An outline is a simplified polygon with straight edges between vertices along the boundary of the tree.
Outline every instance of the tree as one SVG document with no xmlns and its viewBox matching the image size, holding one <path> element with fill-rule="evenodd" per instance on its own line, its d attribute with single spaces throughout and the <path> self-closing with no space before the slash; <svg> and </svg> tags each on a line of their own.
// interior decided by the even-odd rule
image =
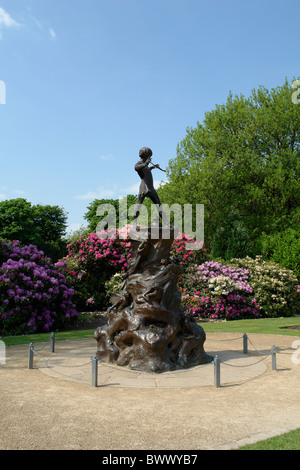
<svg viewBox="0 0 300 470">
<path fill-rule="evenodd" d="M 37 229 L 33 219 L 33 211 L 31 203 L 22 198 L 7 200 L 0 202 L 0 234 L 1 238 L 7 241 L 18 240 L 24 244 L 29 244 L 35 242 L 37 235 Z"/>
<path fill-rule="evenodd" d="M 67 221 L 67 216 L 63 209 L 58 206 L 42 205 L 33 206 L 30 202 L 22 198 L 0 201 L 0 237 L 7 241 L 18 240 L 24 245 L 32 244 L 37 246 L 41 250 L 55 262 L 66 254 L 66 250 L 65 243 L 62 238 L 65 234 Z"/>
<path fill-rule="evenodd" d="M 35 244 L 42 250 L 55 262 L 59 259 L 65 256 L 67 252 L 66 248 L 66 244 L 63 238 L 66 233 L 67 221 L 67 215 L 64 210 L 58 206 L 44 205 L 32 206 L 34 223 L 37 232 Z"/>
<path fill-rule="evenodd" d="M 243 258 L 249 255 L 255 254 L 255 247 L 251 247 L 251 241 L 247 231 L 237 209 L 232 208 L 228 215 L 223 221 L 223 225 L 218 227 L 212 239 L 212 247 L 211 254 L 213 258 L 220 258 L 227 261 L 231 260 L 233 258 Z"/>
<path fill-rule="evenodd" d="M 170 161 L 167 169 L 169 182 L 161 188 L 161 196 L 164 203 L 195 204 L 200 203 L 205 205 L 205 244 L 210 247 L 215 233 L 222 226 L 232 210 L 236 209 L 241 223 L 252 241 L 252 249 L 262 232 L 269 234 L 300 223 L 300 107 L 291 102 L 293 90 L 287 79 L 282 86 L 269 90 L 263 87 L 253 91 L 248 99 L 242 95 L 233 97 L 230 93 L 225 105 L 217 105 L 215 109 L 206 113 L 203 124 L 197 123 L 196 127 L 187 129 L 186 136 L 177 147 L 177 156 Z"/>
<path fill-rule="evenodd" d="M 66 231 L 67 223 L 67 215 L 62 208 L 58 206 L 44 205 L 37 205 L 32 207 L 34 219 L 33 220 L 38 232 L 40 239 L 46 242 L 50 242 L 61 239 L 65 235 Z"/>
<path fill-rule="evenodd" d="M 104 213 L 101 217 L 97 215 L 97 209 L 102 205 L 111 205 L 115 210 L 115 224 L 113 223 L 114 227 L 119 228 L 120 220 L 120 202 L 125 201 L 123 197 L 121 200 L 117 199 L 97 199 L 90 203 L 84 216 L 88 223 L 88 228 L 87 226 L 89 232 L 97 232 L 97 227 L 102 218 L 106 216 Z M 128 211 L 130 207 L 135 205 L 137 201 L 137 196 L 131 195 L 126 195 L 127 200 L 126 205 L 122 208 Z M 128 223 L 133 217 L 133 213 L 129 219 L 127 216 Z M 121 224 L 122 226 L 122 219 Z"/>
</svg>

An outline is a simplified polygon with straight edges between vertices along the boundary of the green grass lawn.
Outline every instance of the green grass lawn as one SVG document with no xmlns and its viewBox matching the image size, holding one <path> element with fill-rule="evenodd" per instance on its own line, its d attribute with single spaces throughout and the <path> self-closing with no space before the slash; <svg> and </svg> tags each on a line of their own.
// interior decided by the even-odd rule
<svg viewBox="0 0 300 470">
<path fill-rule="evenodd" d="M 51 333 L 41 333 L 37 334 L 34 334 L 18 336 L 14 336 L 4 337 L 0 339 L 5 343 L 6 346 L 19 345 L 25 344 L 47 342 L 50 338 Z M 76 331 L 55 332 L 55 341 L 59 341 L 79 339 L 92 338 L 95 330 L 80 330 Z"/>
<path fill-rule="evenodd" d="M 207 322 L 201 323 L 201 325 L 207 333 L 222 332 L 238 333 L 271 334 L 289 335 L 296 336 L 300 336 L 300 329 L 287 329 L 287 327 L 296 326 L 300 326 L 300 317 L 288 317 L 286 318 L 272 318 L 248 320 L 227 321 L 221 322 Z"/>
<path fill-rule="evenodd" d="M 237 450 L 300 450 L 300 429 L 297 429 L 285 434 L 278 436 L 249 445 L 243 446 Z"/>
<path fill-rule="evenodd" d="M 212 333 L 217 332 L 266 334 L 275 334 L 295 336 L 300 336 L 300 330 L 294 329 L 287 329 L 287 327 L 296 326 L 300 326 L 300 317 L 288 317 L 286 318 L 272 318 L 264 319 L 242 320 L 215 322 L 202 322 L 201 325 L 207 333 Z M 15 336 L 1 338 L 7 346 L 13 345 L 46 342 L 50 337 L 50 333 L 42 333 L 38 334 Z M 55 337 L 56 341 L 61 341 L 66 340 L 92 338 L 95 330 L 91 329 L 92 330 L 82 330 L 55 332 Z"/>
</svg>

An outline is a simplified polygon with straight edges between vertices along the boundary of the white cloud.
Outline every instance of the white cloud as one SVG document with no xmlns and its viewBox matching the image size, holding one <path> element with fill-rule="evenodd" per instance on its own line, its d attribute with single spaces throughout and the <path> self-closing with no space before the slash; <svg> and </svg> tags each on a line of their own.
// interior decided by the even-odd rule
<svg viewBox="0 0 300 470">
<path fill-rule="evenodd" d="M 120 188 L 115 192 L 118 193 L 118 197 L 122 197 L 127 195 L 130 194 L 134 194 L 132 195 L 138 194 L 139 189 L 140 185 L 140 182 L 137 182 L 125 188 Z"/>
<path fill-rule="evenodd" d="M 75 196 L 76 199 L 83 200 L 87 200 L 102 199 L 111 198 L 115 195 L 115 191 L 110 189 L 98 188 L 95 192 L 91 191 L 88 191 L 86 194 Z"/>
<path fill-rule="evenodd" d="M 138 195 L 139 188 L 140 186 L 140 182 L 136 182 L 136 183 L 124 188 L 117 186 L 112 187 L 114 188 L 107 189 L 102 187 L 97 189 L 96 191 L 88 191 L 86 194 L 75 196 L 75 199 L 84 200 L 107 199 L 119 199 L 130 194 L 134 195 Z M 154 180 L 154 188 L 158 188 L 164 182 L 162 181 Z"/>
<path fill-rule="evenodd" d="M 156 189 L 160 188 L 158 187 L 164 183 L 164 181 L 162 181 L 154 180 L 154 188 Z"/>
<path fill-rule="evenodd" d="M 121 198 L 130 194 L 133 195 L 138 195 L 140 185 L 140 181 L 139 181 L 125 188 L 116 188 L 115 193 L 116 198 Z M 161 184 L 163 184 L 163 181 L 154 180 L 153 183 L 154 188 L 157 189 L 158 189 Z"/>
<path fill-rule="evenodd" d="M 85 225 L 78 223 L 73 223 L 68 226 L 67 225 L 66 231 L 67 237 L 68 235 L 72 235 L 75 233 L 73 232 L 78 232 L 80 231 L 81 233 L 86 230 L 87 230 L 87 227 Z"/>
<path fill-rule="evenodd" d="M 33 21 L 35 24 L 40 30 L 44 28 L 43 27 L 42 22 L 32 15 L 30 15 L 30 17 Z"/>
<path fill-rule="evenodd" d="M 22 26 L 14 20 L 1 6 L 0 8 L 0 28 L 4 26 L 4 27 L 9 28 L 16 28 L 20 26 Z"/>
<path fill-rule="evenodd" d="M 0 8 L 0 40 L 2 37 L 2 31 L 5 27 L 7 29 L 18 28 L 25 25 L 23 23 L 23 25 L 19 23 L 10 16 L 10 14 L 1 7 Z M 44 28 L 43 22 L 34 16 L 33 14 L 29 13 L 27 19 L 34 23 L 36 27 L 40 30 L 43 30 Z M 48 33 L 51 39 L 51 40 L 55 40 L 57 36 L 57 35 L 54 29 L 48 26 L 44 29 L 49 32 Z M 28 12 L 31 12 L 31 8 L 29 7 L 27 8 Z"/>
<path fill-rule="evenodd" d="M 74 223 L 72 224 L 67 227 L 67 231 L 70 232 L 79 230 L 82 226 L 82 225 L 78 223 Z"/>
<path fill-rule="evenodd" d="M 106 154 L 108 155 L 102 155 L 99 157 L 101 160 L 108 161 L 114 160 L 114 156 L 110 154 Z"/>
<path fill-rule="evenodd" d="M 41 20 L 36 17 L 32 14 L 28 14 L 30 19 L 38 29 L 44 32 L 45 31 L 48 36 L 51 40 L 55 40 L 57 36 L 57 35 L 54 29 L 48 24 L 43 20 Z M 31 12 L 31 9 L 30 8 L 27 10 Z"/>
<path fill-rule="evenodd" d="M 0 200 L 9 200 L 13 198 L 20 197 L 26 197 L 26 192 L 23 190 L 17 189 L 13 190 L 9 188 L 6 186 L 0 186 Z"/>
<path fill-rule="evenodd" d="M 25 191 L 21 190 L 14 190 L 11 192 L 17 195 L 25 195 Z"/>
<path fill-rule="evenodd" d="M 56 38 L 56 33 L 51 27 L 49 30 L 50 35 L 53 40 Z"/>
</svg>

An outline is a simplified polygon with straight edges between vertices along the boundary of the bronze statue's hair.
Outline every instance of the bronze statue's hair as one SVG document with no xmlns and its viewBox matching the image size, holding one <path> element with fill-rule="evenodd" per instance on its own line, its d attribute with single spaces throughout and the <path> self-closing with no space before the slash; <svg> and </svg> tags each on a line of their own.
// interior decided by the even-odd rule
<svg viewBox="0 0 300 470">
<path fill-rule="evenodd" d="M 139 151 L 139 155 L 141 158 L 146 157 L 151 157 L 152 155 L 152 150 L 149 148 L 145 147 L 143 148 Z"/>
</svg>

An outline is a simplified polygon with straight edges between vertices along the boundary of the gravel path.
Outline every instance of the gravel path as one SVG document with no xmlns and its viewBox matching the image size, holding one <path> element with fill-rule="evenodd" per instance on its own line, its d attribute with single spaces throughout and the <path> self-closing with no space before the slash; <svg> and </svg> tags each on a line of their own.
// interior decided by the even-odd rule
<svg viewBox="0 0 300 470">
<path fill-rule="evenodd" d="M 266 359 L 267 369 L 262 375 L 239 383 L 227 384 L 216 389 L 213 385 L 185 388 L 133 388 L 106 386 L 96 388 L 87 383 L 73 382 L 46 375 L 38 369 L 28 370 L 28 346 L 12 346 L 6 348 L 6 365 L 0 365 L 0 450 L 178 450 L 230 449 L 249 442 L 253 442 L 300 427 L 300 363 L 300 351 L 297 357 L 294 342 L 300 339 L 292 336 L 249 335 L 250 340 L 262 354 L 267 354 L 273 344 L 279 349 L 277 353 L 277 371 L 272 371 L 270 358 Z M 221 338 L 225 341 L 219 346 L 233 351 L 236 347 L 230 334 L 207 334 L 206 350 L 209 354 L 209 342 Z"/>
</svg>

